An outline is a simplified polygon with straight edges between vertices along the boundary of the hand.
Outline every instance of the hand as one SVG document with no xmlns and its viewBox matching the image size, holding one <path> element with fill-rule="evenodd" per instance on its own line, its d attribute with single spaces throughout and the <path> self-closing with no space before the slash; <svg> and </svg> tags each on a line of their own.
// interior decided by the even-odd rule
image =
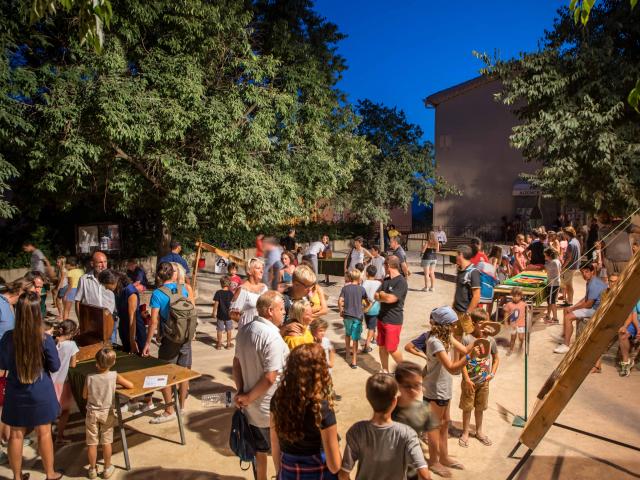
<svg viewBox="0 0 640 480">
<path fill-rule="evenodd" d="M 463 386 L 466 390 L 469 393 L 473 393 L 475 390 L 475 384 L 469 379 L 470 380 L 465 380 Z"/>
<path fill-rule="evenodd" d="M 488 383 L 495 378 L 494 374 L 493 373 L 489 373 L 486 378 L 485 381 L 487 383 Z"/>
<path fill-rule="evenodd" d="M 241 312 L 237 309 L 233 309 L 229 311 L 230 315 L 230 318 L 234 321 L 238 322 L 239 321 L 241 316 Z"/>
<path fill-rule="evenodd" d="M 149 356 L 150 349 L 150 345 L 149 342 L 146 342 L 142 352 L 142 356 Z"/>
<path fill-rule="evenodd" d="M 247 407 L 249 403 L 247 394 L 237 394 L 234 398 L 235 403 L 238 408 L 242 408 Z"/>
<path fill-rule="evenodd" d="M 139 352 L 139 348 L 135 340 L 135 337 L 134 339 L 130 339 L 130 345 L 131 353 L 138 354 Z"/>
<path fill-rule="evenodd" d="M 297 322 L 293 322 L 283 327 L 282 332 L 281 331 L 282 336 L 297 336 L 302 335 L 306 332 L 304 326 Z"/>
<path fill-rule="evenodd" d="M 624 326 L 622 326 L 618 331 L 619 334 L 623 334 L 627 333 L 627 328 Z"/>
</svg>

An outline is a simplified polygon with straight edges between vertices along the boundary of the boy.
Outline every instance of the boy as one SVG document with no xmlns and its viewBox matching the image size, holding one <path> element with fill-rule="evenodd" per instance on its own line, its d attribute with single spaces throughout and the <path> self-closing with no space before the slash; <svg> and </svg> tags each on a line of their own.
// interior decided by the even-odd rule
<svg viewBox="0 0 640 480">
<path fill-rule="evenodd" d="M 343 319 L 345 331 L 346 358 L 348 357 L 351 350 L 351 359 L 350 366 L 353 370 L 357 368 L 357 353 L 362 330 L 362 321 L 364 313 L 363 304 L 365 308 L 369 308 L 369 302 L 366 290 L 360 284 L 360 271 L 354 269 L 346 271 L 346 279 L 348 283 L 343 287 L 340 293 L 338 304 L 340 315 Z"/>
<path fill-rule="evenodd" d="M 369 344 L 374 342 L 379 311 L 380 311 L 380 303 L 375 301 L 374 297 L 376 292 L 381 288 L 381 281 L 377 280 L 376 281 L 377 269 L 374 265 L 369 265 L 366 269 L 366 276 L 367 278 L 362 285 L 366 292 L 369 301 L 371 305 L 367 311 L 365 311 L 365 321 L 367 328 L 367 335 L 365 343 L 361 353 L 367 353 L 373 351 Z"/>
<path fill-rule="evenodd" d="M 330 339 L 325 335 L 328 328 L 328 324 L 323 318 L 317 318 L 312 321 L 310 325 L 310 330 L 315 342 L 320 344 L 325 352 L 326 358 L 330 374 L 335 362 L 335 349 Z"/>
<path fill-rule="evenodd" d="M 547 314 L 545 320 L 545 324 L 559 324 L 557 313 L 557 299 L 560 286 L 561 268 L 561 263 L 558 257 L 558 253 L 553 247 L 549 247 L 544 250 L 545 262 L 545 269 L 547 273 L 549 288 L 549 295 L 547 301 Z"/>
<path fill-rule="evenodd" d="M 236 262 L 230 262 L 227 267 L 227 271 L 229 276 L 230 284 L 229 289 L 233 295 L 237 289 L 243 282 L 242 278 L 237 274 L 238 268 Z"/>
<path fill-rule="evenodd" d="M 463 431 L 458 444 L 466 449 L 468 446 L 471 412 L 475 411 L 476 437 L 483 445 L 488 446 L 492 445 L 491 441 L 482 431 L 483 419 L 483 413 L 488 407 L 489 383 L 495 376 L 499 363 L 497 344 L 493 337 L 487 337 L 481 328 L 479 323 L 490 320 L 488 313 L 483 308 L 478 308 L 469 313 L 475 330 L 470 334 L 465 334 L 461 340 L 464 346 L 473 345 L 476 339 L 487 338 L 490 345 L 490 352 L 485 356 L 478 356 L 470 360 L 462 371 L 462 386 L 459 406 L 463 414 Z"/>
<path fill-rule="evenodd" d="M 97 478 L 96 464 L 97 460 L 97 447 L 98 443 L 102 444 L 104 467 L 102 478 L 110 478 L 115 471 L 115 467 L 111 463 L 113 432 L 116 421 L 113 408 L 114 404 L 116 384 L 128 389 L 133 388 L 133 383 L 110 369 L 116 363 L 116 352 L 110 348 L 106 347 L 95 353 L 97 372 L 88 376 L 84 385 L 83 396 L 87 401 L 86 408 L 86 440 L 88 447 L 88 455 L 89 465 L 88 478 L 93 479 Z"/>
<path fill-rule="evenodd" d="M 507 357 L 513 353 L 517 336 L 519 343 L 518 349 L 521 350 L 523 345 L 525 332 L 526 316 L 526 304 L 523 299 L 523 292 L 521 287 L 514 287 L 511 292 L 512 301 L 505 304 L 504 309 L 504 319 L 503 319 L 505 326 L 511 327 L 511 333 L 510 348 L 507 353 Z"/>
<path fill-rule="evenodd" d="M 213 300 L 212 318 L 217 319 L 216 325 L 217 335 L 217 342 L 216 349 L 219 350 L 222 348 L 222 338 L 225 331 L 227 339 L 225 349 L 230 349 L 232 345 L 231 341 L 232 339 L 233 323 L 230 317 L 231 302 L 234 294 L 231 290 L 232 281 L 230 277 L 225 275 L 220 280 L 221 289 L 215 292 Z"/>
<path fill-rule="evenodd" d="M 374 412 L 371 420 L 357 422 L 348 431 L 346 437 L 346 445 L 339 477 L 340 480 L 348 480 L 356 462 L 358 462 L 356 480 L 403 480 L 407 478 L 407 471 L 410 463 L 417 469 L 418 478 L 424 480 L 431 479 L 416 432 L 410 427 L 392 420 L 391 415 L 397 404 L 398 385 L 394 378 L 385 373 L 378 373 L 368 378 L 366 385 L 366 396 Z"/>
<path fill-rule="evenodd" d="M 376 272 L 375 279 L 382 281 L 385 277 L 385 271 L 384 267 L 385 257 L 381 253 L 378 246 L 372 246 L 370 249 L 371 257 L 370 261 L 370 265 L 376 267 Z"/>
</svg>

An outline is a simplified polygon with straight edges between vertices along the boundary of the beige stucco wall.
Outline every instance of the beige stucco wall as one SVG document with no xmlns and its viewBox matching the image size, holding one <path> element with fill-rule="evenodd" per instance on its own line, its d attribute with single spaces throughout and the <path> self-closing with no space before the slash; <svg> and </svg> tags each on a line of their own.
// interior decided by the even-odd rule
<svg viewBox="0 0 640 480">
<path fill-rule="evenodd" d="M 465 225 L 499 224 L 501 216 L 514 217 L 515 205 L 512 188 L 520 173 L 534 171 L 534 165 L 525 163 L 518 151 L 510 146 L 508 138 L 517 119 L 505 106 L 494 101 L 493 94 L 499 91 L 500 85 L 497 80 L 475 88 L 442 103 L 436 107 L 435 138 L 437 172 L 462 191 L 462 196 L 436 200 L 434 207 L 434 224 L 461 227 Z"/>
</svg>

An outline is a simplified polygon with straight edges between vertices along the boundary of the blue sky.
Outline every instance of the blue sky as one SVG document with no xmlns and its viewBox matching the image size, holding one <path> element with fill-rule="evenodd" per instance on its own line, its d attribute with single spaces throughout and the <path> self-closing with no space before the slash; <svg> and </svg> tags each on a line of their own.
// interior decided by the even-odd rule
<svg viewBox="0 0 640 480">
<path fill-rule="evenodd" d="M 557 9 L 569 5 L 569 0 L 538 0 L 534 1 L 494 0 L 484 2 L 431 0 L 316 0 L 316 10 L 349 36 L 339 44 L 339 53 L 346 58 L 349 67 L 338 87 L 348 94 L 351 101 L 366 98 L 404 109 L 410 122 L 419 124 L 425 132 L 425 139 L 433 139 L 434 113 L 424 107 L 423 98 L 435 92 L 477 76 L 482 64 L 472 54 L 473 50 L 492 54 L 497 51 L 501 59 L 516 57 L 519 52 L 536 50 L 545 30 L 552 27 Z"/>
</svg>

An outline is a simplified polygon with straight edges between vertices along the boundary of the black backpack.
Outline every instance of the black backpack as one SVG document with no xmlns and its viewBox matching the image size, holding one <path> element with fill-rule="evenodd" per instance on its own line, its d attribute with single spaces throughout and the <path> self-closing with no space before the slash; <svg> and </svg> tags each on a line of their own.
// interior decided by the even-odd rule
<svg viewBox="0 0 640 480">
<path fill-rule="evenodd" d="M 255 442 L 247 419 L 244 413 L 240 409 L 236 409 L 232 417 L 229 444 L 230 448 L 233 452 L 240 460 L 240 468 L 244 471 L 248 470 L 249 466 L 243 468 L 243 462 L 250 462 L 256 476 L 256 463 L 255 454 L 256 456 Z"/>
</svg>

